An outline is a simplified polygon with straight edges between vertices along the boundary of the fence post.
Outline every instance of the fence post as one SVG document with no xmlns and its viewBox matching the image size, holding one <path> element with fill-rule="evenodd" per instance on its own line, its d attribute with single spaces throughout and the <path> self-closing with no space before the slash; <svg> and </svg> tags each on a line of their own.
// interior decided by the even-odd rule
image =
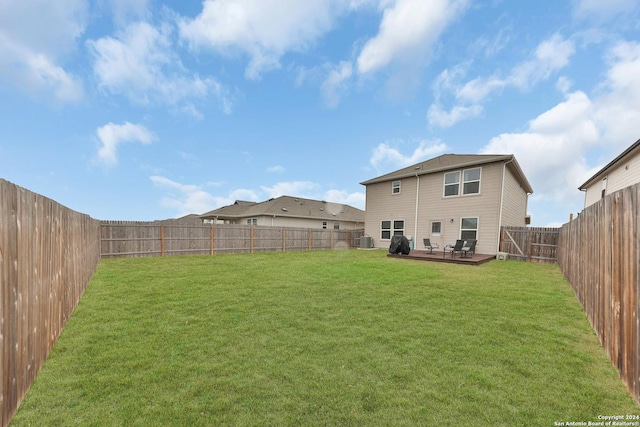
<svg viewBox="0 0 640 427">
<path fill-rule="evenodd" d="M 160 230 L 161 248 L 161 256 L 165 256 L 165 234 L 164 225 L 160 225 Z"/>
<path fill-rule="evenodd" d="M 312 232 L 310 228 L 308 231 L 308 251 L 311 251 L 312 247 Z"/>
<path fill-rule="evenodd" d="M 330 249 L 333 250 L 333 230 L 331 230 L 330 233 Z"/>
<path fill-rule="evenodd" d="M 282 230 L 282 251 L 285 252 L 286 250 L 286 228 L 283 227 Z"/>
<path fill-rule="evenodd" d="M 255 227 L 251 226 L 250 231 L 250 253 L 254 253 L 254 243 L 255 233 L 254 228 Z"/>
<path fill-rule="evenodd" d="M 212 256 L 215 252 L 215 228 L 212 224 L 210 234 L 210 253 Z"/>
</svg>

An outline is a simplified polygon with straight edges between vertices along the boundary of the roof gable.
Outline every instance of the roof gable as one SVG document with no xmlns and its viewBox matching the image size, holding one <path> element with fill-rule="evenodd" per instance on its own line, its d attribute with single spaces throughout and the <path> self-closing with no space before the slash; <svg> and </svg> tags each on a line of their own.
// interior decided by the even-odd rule
<svg viewBox="0 0 640 427">
<path fill-rule="evenodd" d="M 525 189 L 529 193 L 534 193 L 527 179 L 513 155 L 496 155 L 488 154 L 484 155 L 458 154 L 445 154 L 438 157 L 410 166 L 395 171 L 360 183 L 365 186 L 371 184 L 395 180 L 403 178 L 443 172 L 450 170 L 469 168 L 491 163 L 500 162 L 513 164 L 512 170 L 518 178 Z"/>
</svg>

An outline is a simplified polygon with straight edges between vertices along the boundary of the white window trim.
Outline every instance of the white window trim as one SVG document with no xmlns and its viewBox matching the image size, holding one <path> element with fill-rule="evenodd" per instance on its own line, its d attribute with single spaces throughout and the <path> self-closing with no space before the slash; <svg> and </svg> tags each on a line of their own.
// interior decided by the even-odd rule
<svg viewBox="0 0 640 427">
<path fill-rule="evenodd" d="M 482 167 L 471 167 L 473 168 L 461 169 L 463 170 L 445 172 L 443 176 L 443 197 L 446 198 L 457 197 L 472 196 L 481 195 L 482 171 Z M 477 180 L 464 181 L 464 172 L 475 169 L 480 169 L 480 178 Z M 478 182 L 478 193 L 464 193 L 464 183 L 471 183 L 474 182 Z M 446 176 L 450 174 L 455 174 L 458 173 L 458 180 L 457 184 L 452 183 L 447 185 L 446 181 Z M 457 194 L 446 195 L 446 187 L 449 185 L 458 185 L 458 190 Z"/>
<path fill-rule="evenodd" d="M 403 219 L 391 219 L 389 220 L 385 219 L 380 221 L 380 239 L 383 240 L 391 240 L 391 238 L 395 235 L 396 231 L 401 231 L 403 236 L 404 234 L 406 225 L 406 221 Z M 402 221 L 403 225 L 403 229 L 398 229 L 394 228 L 395 224 L 395 222 L 400 222 L 398 221 Z M 384 222 L 386 221 L 390 222 L 390 228 L 388 229 L 383 229 L 382 227 L 382 223 Z M 391 237 L 387 238 L 382 237 L 382 233 L 387 230 L 390 232 L 390 236 Z"/>
<path fill-rule="evenodd" d="M 383 240 L 390 240 L 392 235 L 393 225 L 393 220 L 381 220 L 380 223 L 380 239 Z M 390 234 L 390 237 L 387 238 L 383 237 L 383 232 L 388 230 Z M 383 223 L 388 221 L 390 223 L 388 229 L 384 228 L 383 227 Z"/>
<path fill-rule="evenodd" d="M 461 176 L 461 188 L 462 196 L 478 195 L 481 191 L 482 171 L 482 167 L 476 167 L 472 168 L 469 168 L 462 171 Z M 464 172 L 471 170 L 475 170 L 473 169 L 478 169 L 480 172 L 480 176 L 477 180 L 473 180 L 465 181 L 464 178 Z M 464 190 L 464 185 L 467 183 L 472 183 L 474 182 L 478 182 L 478 192 L 476 193 L 465 193 Z"/>
<path fill-rule="evenodd" d="M 452 171 L 448 172 L 445 172 L 443 176 L 443 197 L 447 198 L 452 197 L 458 197 L 460 193 L 461 179 L 461 171 Z M 449 186 L 453 186 L 451 185 L 456 185 L 458 186 L 458 190 L 457 194 L 447 195 L 446 194 L 446 187 Z M 458 175 L 458 179 L 457 183 L 453 183 L 447 184 L 446 179 L 447 175 L 451 175 L 449 174 L 456 174 Z"/>
<path fill-rule="evenodd" d="M 480 226 L 480 222 L 479 217 L 475 216 L 466 216 L 460 218 L 460 225 L 459 238 L 462 239 L 462 235 L 463 231 L 475 231 L 476 235 L 476 239 L 474 240 L 478 240 L 478 235 Z M 474 229 L 464 229 L 462 228 L 463 220 L 466 219 L 476 219 L 476 228 Z"/>
<path fill-rule="evenodd" d="M 392 195 L 401 194 L 401 180 L 394 180 L 396 181 L 392 181 Z M 397 188 L 397 191 L 395 191 L 396 189 Z M 397 183 L 397 186 L 396 185 Z"/>
<path fill-rule="evenodd" d="M 392 220 L 392 237 L 397 234 L 395 232 L 401 230 L 402 234 L 400 235 L 404 235 L 406 225 L 406 221 L 403 219 L 395 219 L 397 220 Z M 401 229 L 396 229 L 395 226 L 395 222 L 400 222 L 400 220 L 403 224 L 403 228 Z"/>
<path fill-rule="evenodd" d="M 442 234 L 442 227 L 443 221 L 439 220 L 433 220 L 435 221 L 431 221 L 430 236 L 435 237 L 440 237 Z M 433 232 L 433 227 L 434 223 L 440 223 L 440 232 L 437 233 Z"/>
</svg>

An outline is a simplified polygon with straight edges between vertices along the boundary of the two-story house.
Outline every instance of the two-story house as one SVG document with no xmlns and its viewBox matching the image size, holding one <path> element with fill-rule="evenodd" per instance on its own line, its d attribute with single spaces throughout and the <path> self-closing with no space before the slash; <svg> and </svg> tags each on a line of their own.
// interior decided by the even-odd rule
<svg viewBox="0 0 640 427">
<path fill-rule="evenodd" d="M 640 183 L 640 139 L 623 152 L 600 170 L 579 187 L 580 190 L 585 192 L 585 199 L 584 206 L 585 208 L 595 203 L 609 194 L 635 184 Z"/>
<path fill-rule="evenodd" d="M 478 241 L 476 249 L 477 253 L 492 254 L 498 251 L 501 226 L 524 226 L 528 224 L 527 210 L 528 196 L 534 191 L 513 155 L 466 155 L 446 154 L 361 183 L 366 189 L 365 234 L 372 237 L 374 247 L 388 247 L 392 235 L 404 235 L 411 238 L 413 249 L 420 249 L 424 238 L 429 238 L 441 248 L 448 244 L 454 244 L 457 239 L 474 239 Z"/>
</svg>

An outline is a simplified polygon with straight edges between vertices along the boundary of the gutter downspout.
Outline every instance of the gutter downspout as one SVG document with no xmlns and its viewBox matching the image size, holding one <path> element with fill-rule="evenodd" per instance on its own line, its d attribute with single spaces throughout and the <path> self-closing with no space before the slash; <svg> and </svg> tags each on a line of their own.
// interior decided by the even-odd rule
<svg viewBox="0 0 640 427">
<path fill-rule="evenodd" d="M 499 206 L 499 217 L 498 230 L 496 244 L 496 252 L 498 252 L 500 248 L 500 236 L 502 224 L 503 208 L 504 195 L 505 185 L 506 167 L 507 163 L 513 162 L 513 159 L 503 163 L 503 170 L 501 188 L 501 194 Z M 525 210 L 525 217 L 526 215 L 526 208 Z M 527 199 L 528 201 L 528 196 Z"/>
<path fill-rule="evenodd" d="M 416 191 L 415 212 L 414 231 L 413 242 L 413 246 L 415 246 L 411 249 L 415 249 L 417 239 L 418 225 L 418 220 L 419 206 L 418 208 L 419 199 L 420 179 L 418 174 L 416 173 L 417 182 Z"/>
</svg>

